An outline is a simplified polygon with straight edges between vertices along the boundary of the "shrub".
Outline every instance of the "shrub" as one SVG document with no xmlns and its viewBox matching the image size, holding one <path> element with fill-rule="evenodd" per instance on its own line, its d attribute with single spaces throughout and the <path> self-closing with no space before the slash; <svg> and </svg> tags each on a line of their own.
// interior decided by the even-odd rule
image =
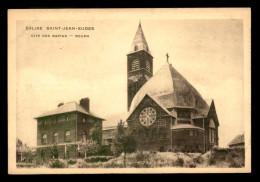
<svg viewBox="0 0 260 182">
<path fill-rule="evenodd" d="M 245 153 L 244 149 L 234 149 L 227 155 L 226 160 L 228 161 L 229 165 L 229 167 L 236 168 L 240 168 L 245 166 Z"/>
<path fill-rule="evenodd" d="M 178 166 L 183 167 L 184 163 L 184 162 L 183 158 L 178 157 L 178 159 L 177 160 L 173 162 L 173 166 Z"/>
<path fill-rule="evenodd" d="M 69 159 L 71 160 L 68 160 L 67 164 L 70 165 L 76 164 L 78 162 L 75 160 Z"/>
<path fill-rule="evenodd" d="M 142 151 L 141 152 L 137 152 L 136 156 L 136 160 L 139 161 L 144 161 L 149 160 L 149 154 L 145 153 Z"/>
<path fill-rule="evenodd" d="M 85 162 L 106 162 L 113 158 L 114 157 L 108 156 L 93 156 L 91 157 L 87 158 L 86 157 Z"/>
<path fill-rule="evenodd" d="M 50 160 L 49 163 L 49 167 L 52 168 L 66 168 L 67 166 L 67 164 L 65 162 L 58 159 L 54 159 L 56 160 Z"/>
<path fill-rule="evenodd" d="M 193 162 L 196 164 L 202 164 L 204 160 L 203 159 L 201 156 L 199 156 L 195 158 L 194 157 Z"/>
<path fill-rule="evenodd" d="M 240 160 L 234 159 L 235 160 L 231 160 L 229 166 L 229 167 L 234 168 L 240 168 L 244 167 L 244 162 Z"/>
<path fill-rule="evenodd" d="M 111 145 L 107 145 L 109 146 L 101 146 L 98 152 L 94 154 L 97 155 L 102 156 L 100 155 L 105 156 L 113 156 L 114 155 L 111 149 Z M 91 153 L 89 156 L 92 155 Z"/>
</svg>

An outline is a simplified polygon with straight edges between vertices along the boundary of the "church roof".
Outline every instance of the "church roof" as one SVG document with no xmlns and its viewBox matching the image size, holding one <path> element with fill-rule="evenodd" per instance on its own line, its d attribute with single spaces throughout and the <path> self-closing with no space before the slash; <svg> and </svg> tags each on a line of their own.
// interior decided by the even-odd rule
<svg viewBox="0 0 260 182">
<path fill-rule="evenodd" d="M 196 89 L 179 73 L 175 70 L 171 64 L 167 64 L 161 68 L 155 75 L 148 80 L 136 94 L 132 101 L 130 108 L 130 112 L 134 110 L 141 101 L 143 97 L 147 94 L 162 104 L 166 108 L 193 108 L 198 110 L 198 114 L 207 114 L 208 110 L 209 110 L 209 106 Z"/>
<path fill-rule="evenodd" d="M 141 23 L 139 23 L 139 25 L 133 41 L 131 46 L 129 54 L 137 51 L 143 50 L 150 54 L 151 56 L 151 52 L 150 51 L 146 40 L 141 26 Z"/>
<path fill-rule="evenodd" d="M 35 118 L 35 119 L 48 116 L 60 114 L 76 111 L 80 112 L 81 113 L 89 115 L 100 119 L 104 120 L 104 119 L 98 116 L 92 112 L 88 111 L 87 112 L 84 108 L 74 101 L 70 102 L 69 102 L 53 110 L 46 112 Z"/>
</svg>

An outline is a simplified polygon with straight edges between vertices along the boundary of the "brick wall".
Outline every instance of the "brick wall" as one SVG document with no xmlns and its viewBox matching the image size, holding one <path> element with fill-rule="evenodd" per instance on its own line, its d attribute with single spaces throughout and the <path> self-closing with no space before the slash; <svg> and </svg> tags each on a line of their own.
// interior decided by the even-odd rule
<svg viewBox="0 0 260 182">
<path fill-rule="evenodd" d="M 132 114 L 127 122 L 128 122 L 129 127 L 133 129 L 135 133 L 135 137 L 138 143 L 137 146 L 137 150 L 153 150 L 158 151 L 161 149 L 165 151 L 169 150 L 171 146 L 170 143 L 170 139 L 171 135 L 170 130 L 170 119 L 169 117 L 165 117 L 167 114 L 162 108 L 153 101 L 150 97 L 146 96 Z M 155 122 L 151 125 L 149 127 L 145 127 L 141 125 L 139 119 L 139 115 L 143 108 L 147 107 L 154 107 L 157 113 L 157 118 Z"/>
<path fill-rule="evenodd" d="M 90 139 L 91 137 L 91 132 L 93 128 L 94 128 L 100 132 L 97 132 L 98 136 L 96 136 L 93 138 L 92 139 L 97 141 L 97 142 L 101 144 L 102 142 L 102 120 L 96 118 L 80 113 L 78 113 L 78 117 L 77 121 L 78 125 L 77 126 L 77 139 L 78 141 L 82 141 L 82 136 L 83 132 L 86 132 L 87 136 L 87 139 Z M 85 117 L 85 122 L 83 122 L 84 120 Z"/>
<path fill-rule="evenodd" d="M 128 109 L 130 108 L 131 102 L 135 95 L 144 84 L 146 83 L 147 79 L 145 76 L 146 75 L 149 79 L 153 74 L 153 57 L 143 50 L 136 52 L 127 55 L 127 74 L 128 99 Z M 140 70 L 132 70 L 132 62 L 137 59 L 138 59 L 140 63 Z M 147 70 L 146 67 L 146 62 L 147 60 L 150 64 L 150 70 Z"/>
<path fill-rule="evenodd" d="M 101 144 L 102 142 L 102 120 L 94 118 L 85 114 L 80 113 L 75 112 L 68 113 L 40 118 L 37 121 L 37 146 L 46 145 L 53 145 L 55 142 L 54 137 L 54 133 L 58 133 L 58 144 L 63 143 L 67 143 L 66 146 L 67 156 L 65 156 L 65 145 L 58 145 L 59 157 L 61 160 L 67 157 L 72 158 L 76 158 L 78 155 L 77 149 L 77 145 L 73 144 L 70 144 L 70 142 L 82 141 L 82 137 L 83 131 L 86 132 L 87 139 L 90 139 L 90 129 L 95 128 L 101 132 L 96 132 L 95 138 L 97 138 L 97 142 Z M 44 155 L 44 160 L 48 162 L 51 157 L 51 146 L 45 146 L 47 147 L 37 148 L 37 161 L 40 162 L 42 157 L 40 156 Z M 65 132 L 70 130 L 70 140 L 68 141 L 65 140 Z M 47 143 L 42 143 L 43 139 L 43 134 L 47 134 Z M 85 122 L 83 122 L 83 118 L 85 118 Z"/>
<path fill-rule="evenodd" d="M 203 152 L 204 150 L 204 132 L 200 130 L 194 129 L 180 129 L 182 130 L 173 131 L 172 134 L 172 147 L 173 147 L 172 151 L 192 152 Z"/>
<path fill-rule="evenodd" d="M 54 133 L 58 133 L 58 143 L 64 143 L 65 141 L 65 133 L 67 130 L 70 131 L 70 141 L 75 143 L 76 139 L 76 119 L 77 117 L 76 112 L 71 112 L 73 113 L 68 113 L 59 115 L 51 116 L 44 117 L 37 120 L 37 145 L 43 145 L 42 140 L 43 134 L 47 134 L 47 144 L 54 144 Z"/>
</svg>

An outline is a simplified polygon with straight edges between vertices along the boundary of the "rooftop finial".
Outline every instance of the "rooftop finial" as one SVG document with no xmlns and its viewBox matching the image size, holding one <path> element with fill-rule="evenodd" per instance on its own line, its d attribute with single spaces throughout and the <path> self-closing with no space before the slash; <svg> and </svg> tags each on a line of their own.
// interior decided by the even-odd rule
<svg viewBox="0 0 260 182">
<path fill-rule="evenodd" d="M 139 25 L 141 28 L 141 20 L 139 20 Z"/>
<path fill-rule="evenodd" d="M 169 59 L 168 61 L 169 56 L 167 52 L 166 56 L 167 58 L 167 62 L 169 65 Z"/>
</svg>

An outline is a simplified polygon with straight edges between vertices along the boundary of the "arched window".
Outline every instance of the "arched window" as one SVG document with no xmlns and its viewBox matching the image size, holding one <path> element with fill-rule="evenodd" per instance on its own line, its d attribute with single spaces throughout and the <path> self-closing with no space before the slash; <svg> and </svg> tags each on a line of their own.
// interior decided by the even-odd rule
<svg viewBox="0 0 260 182">
<path fill-rule="evenodd" d="M 47 134 L 43 134 L 42 137 L 42 142 L 43 144 L 47 144 Z"/>
<path fill-rule="evenodd" d="M 136 45 L 135 44 L 134 51 L 137 51 L 138 50 L 138 46 Z"/>
<path fill-rule="evenodd" d="M 87 141 L 87 137 L 86 132 L 83 132 L 82 135 L 82 142 L 86 142 Z"/>
<path fill-rule="evenodd" d="M 132 64 L 132 70 L 136 70 L 140 69 L 140 63 L 138 59 L 137 59 L 133 61 Z"/>
<path fill-rule="evenodd" d="M 56 131 L 53 136 L 54 138 L 54 143 L 58 143 L 58 133 Z"/>
<path fill-rule="evenodd" d="M 146 67 L 147 71 L 149 71 L 150 73 L 151 68 L 150 67 L 150 63 L 147 59 L 146 62 Z"/>
<path fill-rule="evenodd" d="M 65 141 L 70 141 L 70 131 L 66 131 L 65 134 Z"/>
</svg>

